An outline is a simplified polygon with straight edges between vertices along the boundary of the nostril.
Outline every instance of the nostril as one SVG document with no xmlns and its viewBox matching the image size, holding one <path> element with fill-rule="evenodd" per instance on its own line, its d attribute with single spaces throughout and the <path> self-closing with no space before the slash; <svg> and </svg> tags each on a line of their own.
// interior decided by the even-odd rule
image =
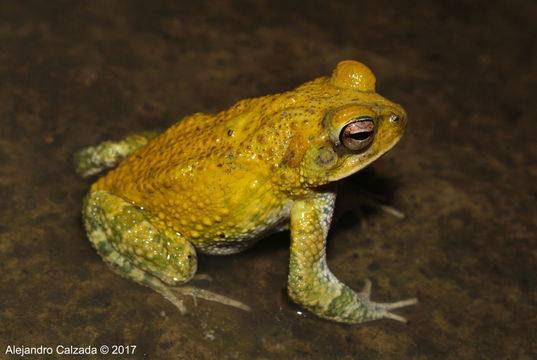
<svg viewBox="0 0 537 360">
<path fill-rule="evenodd" d="M 396 114 L 392 114 L 389 119 L 391 123 L 396 124 L 400 123 L 401 119 L 401 116 L 400 116 Z"/>
</svg>

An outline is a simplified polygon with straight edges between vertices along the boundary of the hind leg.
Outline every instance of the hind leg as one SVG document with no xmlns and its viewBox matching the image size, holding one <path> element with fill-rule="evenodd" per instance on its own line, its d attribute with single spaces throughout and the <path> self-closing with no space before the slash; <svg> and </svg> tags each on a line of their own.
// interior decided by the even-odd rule
<svg viewBox="0 0 537 360">
<path fill-rule="evenodd" d="M 119 141 L 105 141 L 97 145 L 87 147 L 77 152 L 74 156 L 75 171 L 84 178 L 98 173 L 106 168 L 110 168 L 115 166 L 134 151 L 143 146 L 159 135 L 155 132 L 145 132 L 139 134 L 131 135 Z"/>
<path fill-rule="evenodd" d="M 170 230 L 157 229 L 151 222 L 150 218 L 140 210 L 121 198 L 102 190 L 89 193 L 84 202 L 83 218 L 86 230 L 89 238 L 95 248 L 108 265 L 119 274 L 153 289 L 161 294 L 174 304 L 181 312 L 185 312 L 180 295 L 190 295 L 248 310 L 246 305 L 202 289 L 198 289 L 188 286 L 178 286 L 190 280 L 194 275 L 197 269 L 197 259 L 194 247 L 183 237 Z"/>
</svg>

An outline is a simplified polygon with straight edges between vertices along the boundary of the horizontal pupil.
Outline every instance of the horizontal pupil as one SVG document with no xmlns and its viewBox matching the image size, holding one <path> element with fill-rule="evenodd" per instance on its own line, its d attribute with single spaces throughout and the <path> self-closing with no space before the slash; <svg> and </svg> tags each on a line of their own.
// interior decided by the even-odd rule
<svg viewBox="0 0 537 360">
<path fill-rule="evenodd" d="M 370 137 L 373 133 L 372 131 L 363 131 L 361 132 L 360 132 L 348 134 L 349 137 L 355 140 L 364 140 Z"/>
</svg>

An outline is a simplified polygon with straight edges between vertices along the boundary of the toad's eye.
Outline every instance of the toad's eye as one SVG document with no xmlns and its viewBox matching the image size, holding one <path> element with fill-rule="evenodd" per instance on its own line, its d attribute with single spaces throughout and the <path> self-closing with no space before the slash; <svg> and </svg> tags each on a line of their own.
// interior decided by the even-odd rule
<svg viewBox="0 0 537 360">
<path fill-rule="evenodd" d="M 352 151 L 357 151 L 362 150 L 368 147 L 372 143 L 373 139 L 375 124 L 372 118 L 368 117 L 361 117 L 348 124 L 341 130 L 340 135 L 340 140 L 343 145 L 348 149 Z"/>
</svg>

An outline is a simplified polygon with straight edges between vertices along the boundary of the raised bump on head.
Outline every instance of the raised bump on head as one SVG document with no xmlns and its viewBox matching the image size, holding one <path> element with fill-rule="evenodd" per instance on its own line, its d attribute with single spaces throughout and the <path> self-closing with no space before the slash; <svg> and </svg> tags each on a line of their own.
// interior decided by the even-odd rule
<svg viewBox="0 0 537 360">
<path fill-rule="evenodd" d="M 330 81 L 332 85 L 342 88 L 368 92 L 375 92 L 375 87 L 376 79 L 371 70 L 365 64 L 352 60 L 346 60 L 338 63 L 337 67 L 333 72 Z"/>
</svg>

